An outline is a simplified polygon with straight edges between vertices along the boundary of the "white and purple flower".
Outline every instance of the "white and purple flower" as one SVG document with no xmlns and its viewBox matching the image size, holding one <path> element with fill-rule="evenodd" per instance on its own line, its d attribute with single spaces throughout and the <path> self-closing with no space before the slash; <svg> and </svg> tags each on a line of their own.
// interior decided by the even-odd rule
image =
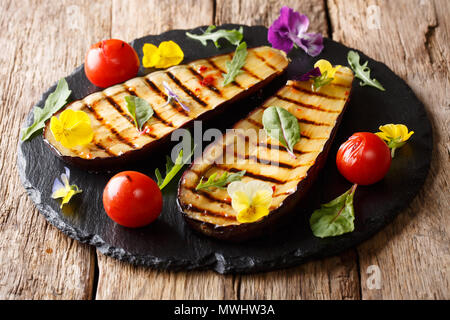
<svg viewBox="0 0 450 320">
<path fill-rule="evenodd" d="M 184 110 L 189 111 L 190 111 L 189 107 L 188 107 L 183 103 L 182 102 L 180 98 L 170 87 L 166 81 L 163 81 L 163 85 L 165 89 L 168 99 L 164 106 L 168 105 L 172 100 L 173 99 L 177 101 L 178 103 Z"/>
<path fill-rule="evenodd" d="M 309 20 L 306 15 L 300 14 L 291 8 L 285 6 L 281 8 L 279 18 L 273 22 L 268 31 L 268 40 L 274 48 L 282 50 L 288 54 L 295 45 L 301 48 L 310 56 L 317 56 L 323 49 L 323 39 L 321 34 L 315 33 L 308 33 L 306 32 L 309 26 Z"/>
</svg>

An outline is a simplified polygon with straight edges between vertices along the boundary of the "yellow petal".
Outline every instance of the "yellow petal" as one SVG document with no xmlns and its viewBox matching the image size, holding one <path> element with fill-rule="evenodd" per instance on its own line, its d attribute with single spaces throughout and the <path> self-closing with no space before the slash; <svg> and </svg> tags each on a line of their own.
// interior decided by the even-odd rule
<svg viewBox="0 0 450 320">
<path fill-rule="evenodd" d="M 70 187 L 69 189 L 63 188 L 61 188 L 57 190 L 50 196 L 54 199 L 60 198 L 64 198 L 70 190 Z"/>
<path fill-rule="evenodd" d="M 407 141 L 414 133 L 414 131 L 410 131 L 405 137 L 404 135 L 403 141 Z"/>
<path fill-rule="evenodd" d="M 396 129 L 394 124 L 385 124 L 387 125 L 380 126 L 379 129 L 380 130 L 385 134 L 387 138 L 391 139 L 396 137 Z"/>
<path fill-rule="evenodd" d="M 60 208 L 62 208 L 64 204 L 68 203 L 72 197 L 75 193 L 76 192 L 72 189 L 70 189 L 64 197 L 61 203 Z"/>
<path fill-rule="evenodd" d="M 81 111 L 75 111 L 71 109 L 65 109 L 61 114 L 59 118 L 64 129 L 69 129 L 81 123 L 85 123 L 89 125 L 90 125 L 91 122 L 89 117 L 85 112 Z"/>
<path fill-rule="evenodd" d="M 50 121 L 50 129 L 53 135 L 57 141 L 61 141 L 60 140 L 63 135 L 63 127 L 61 122 L 57 117 L 53 116 L 52 117 Z"/>
<path fill-rule="evenodd" d="M 75 146 L 80 145 L 80 146 L 85 145 L 91 142 L 93 138 L 93 131 L 91 125 L 86 123 L 80 123 L 70 128 L 69 133 L 66 137 L 68 142 L 73 146 L 71 147 Z"/>
<path fill-rule="evenodd" d="M 266 207 L 267 209 L 269 208 L 272 201 L 272 193 L 267 191 L 268 190 L 260 190 L 255 193 L 251 203 L 252 206 L 257 207 Z"/>
<path fill-rule="evenodd" d="M 404 140 L 408 134 L 408 129 L 405 125 L 401 124 L 397 124 L 399 125 L 396 125 L 398 136 L 401 137 L 401 141 L 406 141 Z"/>
<path fill-rule="evenodd" d="M 247 210 L 250 206 L 250 200 L 248 196 L 245 192 L 241 191 L 237 191 L 231 195 L 232 199 L 232 206 L 235 211 L 239 213 L 238 214 L 243 212 Z"/>
<path fill-rule="evenodd" d="M 342 66 L 338 65 L 337 66 L 333 68 L 328 72 L 327 77 L 329 78 L 333 78 L 335 74 L 341 67 Z"/>
<path fill-rule="evenodd" d="M 160 57 L 161 57 L 154 67 L 161 68 L 167 68 L 174 65 L 178 65 L 184 58 L 184 54 L 179 45 L 172 41 L 164 41 L 160 43 L 158 48 Z"/>
<path fill-rule="evenodd" d="M 379 132 L 375 133 L 377 136 L 383 140 L 388 141 L 390 140 L 386 135 L 384 132 Z"/>
<path fill-rule="evenodd" d="M 147 43 L 145 43 L 143 47 L 143 56 L 142 63 L 145 68 L 147 68 L 154 67 L 159 60 L 160 58 L 159 49 L 155 45 Z"/>
<path fill-rule="evenodd" d="M 314 64 L 314 68 L 319 68 L 322 74 L 326 72 L 327 72 L 328 76 L 331 72 L 331 71 L 333 68 L 330 62 L 324 59 L 320 59 Z"/>
</svg>

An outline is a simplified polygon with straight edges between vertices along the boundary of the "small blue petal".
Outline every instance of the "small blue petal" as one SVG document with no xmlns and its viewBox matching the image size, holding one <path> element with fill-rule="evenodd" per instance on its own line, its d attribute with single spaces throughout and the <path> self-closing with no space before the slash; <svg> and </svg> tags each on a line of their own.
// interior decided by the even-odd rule
<svg viewBox="0 0 450 320">
<path fill-rule="evenodd" d="M 57 191 L 61 189 L 64 189 L 64 185 L 57 177 L 54 181 L 52 188 L 52 194 L 53 194 Z"/>
</svg>

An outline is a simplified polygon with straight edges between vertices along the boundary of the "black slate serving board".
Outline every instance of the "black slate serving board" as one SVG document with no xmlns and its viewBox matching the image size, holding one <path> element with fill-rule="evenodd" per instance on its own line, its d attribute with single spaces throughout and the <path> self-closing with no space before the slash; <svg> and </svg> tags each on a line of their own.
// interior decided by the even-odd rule
<svg viewBox="0 0 450 320">
<path fill-rule="evenodd" d="M 104 211 L 102 203 L 102 191 L 107 182 L 116 172 L 95 174 L 71 166 L 71 182 L 76 184 L 84 191 L 60 211 L 60 201 L 50 198 L 53 181 L 63 172 L 65 164 L 55 156 L 43 142 L 42 136 L 38 136 L 30 142 L 18 143 L 18 169 L 22 183 L 38 209 L 48 221 L 70 237 L 95 246 L 104 254 L 132 263 L 162 269 L 180 270 L 201 269 L 212 269 L 220 273 L 240 272 L 244 273 L 271 270 L 297 265 L 311 259 L 337 254 L 366 240 L 390 222 L 397 214 L 408 205 L 423 185 L 430 165 L 432 149 L 432 130 L 424 107 L 409 87 L 385 65 L 371 59 L 360 52 L 362 62 L 368 60 L 372 73 L 386 88 L 385 92 L 369 87 L 361 87 L 358 79 L 354 80 L 352 96 L 332 147 L 326 164 L 313 187 L 307 201 L 298 207 L 298 211 L 291 223 L 264 237 L 240 244 L 223 242 L 197 234 L 188 227 L 177 210 L 176 201 L 176 188 L 180 174 L 163 191 L 164 202 L 162 215 L 149 226 L 137 229 L 130 229 L 119 226 L 109 219 Z M 308 221 L 312 211 L 347 190 L 351 185 L 337 171 L 335 161 L 337 149 L 352 133 L 359 131 L 377 132 L 378 126 L 387 123 L 403 123 L 416 132 L 402 149 L 397 151 L 388 175 L 380 182 L 372 186 L 358 187 L 355 197 L 356 227 L 354 232 L 337 237 L 322 239 L 313 237 Z M 347 65 L 346 56 L 350 48 L 329 39 L 324 39 L 325 48 L 319 56 L 314 58 L 307 55 L 300 49 L 293 49 L 289 55 L 292 60 L 285 76 L 253 96 L 241 102 L 219 119 L 203 124 L 204 129 L 212 126 L 223 130 L 245 115 L 284 83 L 289 77 L 309 71 L 317 59 L 324 58 L 335 64 Z M 232 51 L 233 47 L 225 42 L 219 51 L 211 42 L 205 48 L 199 42 L 185 37 L 186 30 L 172 30 L 159 35 L 153 35 L 134 40 L 132 44 L 142 59 L 142 46 L 146 42 L 158 45 L 161 41 L 173 40 L 180 45 L 185 54 L 184 63 L 201 58 Z M 92 85 L 85 77 L 83 65 L 66 77 L 74 99 L 79 99 L 99 89 Z M 154 168 L 164 169 L 165 154 L 158 153 L 139 164 L 127 166 L 122 170 L 137 170 L 154 177 Z M 260 26 L 244 27 L 244 39 L 249 47 L 267 45 L 267 28 Z M 55 89 L 55 84 L 45 92 L 37 105 L 42 107 L 47 96 Z M 199 33 L 207 27 L 200 27 L 189 31 Z M 238 28 L 240 25 L 223 25 L 222 28 Z M 32 116 L 31 111 L 25 124 L 31 124 Z M 141 68 L 140 75 L 153 71 Z M 172 149 L 168 144 L 167 153 Z"/>
</svg>

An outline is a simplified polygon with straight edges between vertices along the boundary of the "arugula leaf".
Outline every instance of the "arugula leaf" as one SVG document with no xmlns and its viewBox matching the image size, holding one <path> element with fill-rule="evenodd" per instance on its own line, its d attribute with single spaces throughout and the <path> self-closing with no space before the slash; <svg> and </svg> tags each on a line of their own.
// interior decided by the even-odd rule
<svg viewBox="0 0 450 320">
<path fill-rule="evenodd" d="M 46 100 L 43 109 L 35 106 L 33 110 L 34 118 L 33 124 L 26 128 L 23 128 L 21 133 L 22 135 L 21 140 L 24 141 L 28 140 L 32 138 L 36 132 L 41 131 L 44 127 L 47 120 L 51 118 L 51 116 L 62 108 L 66 104 L 71 92 L 69 89 L 67 82 L 64 78 L 60 79 L 54 92 L 50 94 Z"/>
<path fill-rule="evenodd" d="M 233 81 L 234 81 L 235 77 L 241 72 L 241 69 L 245 64 L 248 52 L 247 51 L 247 47 L 246 42 L 242 42 L 236 49 L 232 60 L 231 61 L 227 61 L 226 64 L 227 73 L 222 75 L 224 76 L 223 86 L 225 86 Z"/>
<path fill-rule="evenodd" d="M 354 214 L 353 199 L 357 184 L 353 186 L 353 187 L 340 196 L 328 203 L 321 205 L 321 208 L 314 211 L 310 219 L 310 226 L 313 233 L 316 237 L 322 238 L 341 235 L 350 232 L 354 230 Z"/>
<path fill-rule="evenodd" d="M 363 65 L 360 65 L 360 57 L 358 53 L 352 50 L 350 50 L 347 55 L 347 59 L 350 66 L 355 73 L 355 76 L 361 80 L 360 85 L 364 86 L 368 85 L 376 88 L 382 91 L 385 91 L 385 89 L 380 82 L 375 79 L 370 79 L 370 68 L 367 66 L 368 62 L 367 60 Z"/>
<path fill-rule="evenodd" d="M 271 106 L 264 111 L 263 115 L 262 120 L 266 133 L 273 138 L 277 139 L 288 151 L 291 155 L 295 157 L 293 151 L 294 145 L 301 139 L 300 130 L 297 118 L 284 108 Z"/>
<path fill-rule="evenodd" d="M 227 30 L 221 29 L 214 32 L 211 32 L 216 29 L 216 26 L 212 25 L 207 28 L 207 29 L 203 34 L 199 35 L 194 34 L 186 32 L 187 37 L 200 41 L 205 47 L 207 45 L 207 41 L 212 40 L 216 48 L 221 48 L 217 41 L 221 38 L 224 38 L 234 45 L 238 45 L 243 38 L 243 29 L 241 26 L 238 31 L 237 29 Z"/>
<path fill-rule="evenodd" d="M 181 149 L 175 161 L 175 163 L 173 163 L 170 157 L 166 156 L 166 175 L 164 179 L 163 179 L 161 174 L 158 168 L 155 169 L 155 173 L 157 180 L 157 184 L 161 190 L 171 181 L 182 168 L 190 158 L 194 152 L 195 148 L 195 145 L 191 153 L 186 159 L 187 160 L 183 161 L 183 149 Z"/>
<path fill-rule="evenodd" d="M 234 181 L 239 181 L 246 172 L 246 170 L 245 170 L 234 173 L 231 173 L 225 172 L 218 178 L 216 179 L 218 173 L 217 172 L 211 175 L 206 182 L 203 182 L 203 176 L 200 181 L 196 187 L 196 190 L 206 189 L 208 190 L 213 187 L 224 189 L 226 185 Z"/>
<path fill-rule="evenodd" d="M 139 131 L 141 131 L 144 124 L 153 116 L 154 112 L 152 108 L 147 102 L 147 101 L 139 97 L 135 96 L 126 96 L 125 99 L 127 108 L 134 120 L 135 124 Z"/>
</svg>

